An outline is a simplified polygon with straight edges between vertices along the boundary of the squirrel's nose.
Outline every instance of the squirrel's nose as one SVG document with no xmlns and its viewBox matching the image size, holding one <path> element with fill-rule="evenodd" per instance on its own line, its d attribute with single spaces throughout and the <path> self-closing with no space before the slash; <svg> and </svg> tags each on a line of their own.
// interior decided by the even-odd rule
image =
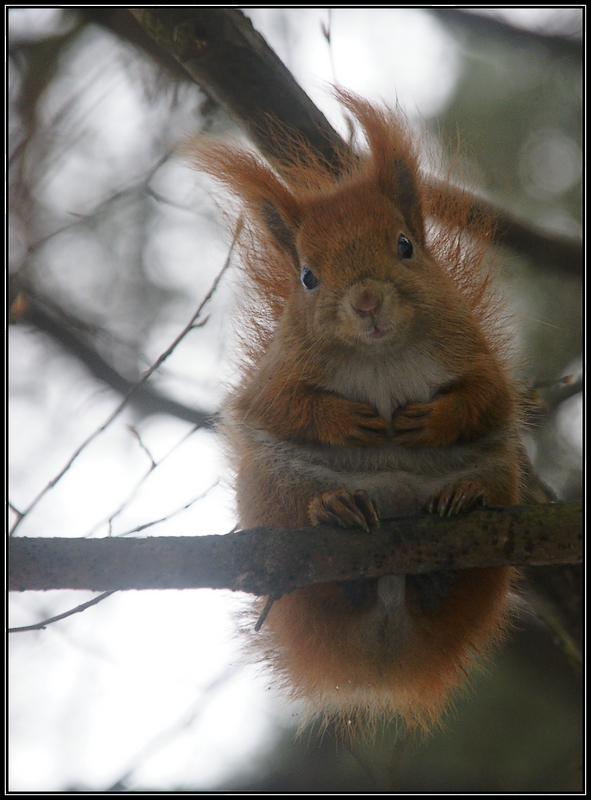
<svg viewBox="0 0 591 800">
<path fill-rule="evenodd" d="M 352 301 L 352 306 L 356 313 L 362 317 L 367 316 L 374 316 L 378 314 L 381 308 L 383 300 L 381 296 L 374 292 L 365 292 L 361 295 Z"/>
</svg>

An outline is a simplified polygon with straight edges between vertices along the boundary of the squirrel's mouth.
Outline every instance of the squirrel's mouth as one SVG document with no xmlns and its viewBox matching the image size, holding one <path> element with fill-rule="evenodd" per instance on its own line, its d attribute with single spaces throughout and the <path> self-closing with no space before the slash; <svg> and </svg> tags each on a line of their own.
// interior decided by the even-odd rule
<svg viewBox="0 0 591 800">
<path fill-rule="evenodd" d="M 392 326 L 380 327 L 376 325 L 372 328 L 368 330 L 361 332 L 360 337 L 362 340 L 366 341 L 370 340 L 371 341 L 379 340 L 387 336 L 392 330 Z"/>
<path fill-rule="evenodd" d="M 373 339 L 379 339 L 384 337 L 388 333 L 390 329 L 385 329 L 375 328 L 374 330 L 369 333 L 369 337 Z"/>
</svg>

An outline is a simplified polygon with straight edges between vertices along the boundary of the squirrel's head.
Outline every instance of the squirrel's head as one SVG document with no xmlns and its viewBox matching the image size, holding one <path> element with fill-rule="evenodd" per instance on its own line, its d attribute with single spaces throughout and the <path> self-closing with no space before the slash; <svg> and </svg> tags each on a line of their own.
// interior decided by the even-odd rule
<svg viewBox="0 0 591 800">
<path fill-rule="evenodd" d="M 378 351 L 385 346 L 403 345 L 409 334 L 427 326 L 429 313 L 445 314 L 444 303 L 450 300 L 450 279 L 430 255 L 425 240 L 425 183 L 419 175 L 418 157 L 405 121 L 387 109 L 378 108 L 359 98 L 339 90 L 338 98 L 357 120 L 367 139 L 367 152 L 343 154 L 338 173 L 298 139 L 285 136 L 285 160 L 276 171 L 254 152 L 215 142 L 197 142 L 190 152 L 194 163 L 224 183 L 240 201 L 248 233 L 244 256 L 246 280 L 255 286 L 262 302 L 267 301 L 275 319 L 300 330 L 307 343 L 335 340 L 347 345 L 372 347 Z"/>
<path fill-rule="evenodd" d="M 310 335 L 326 340 L 335 338 L 348 345 L 370 345 L 401 342 L 415 320 L 425 284 L 426 270 L 431 271 L 432 265 L 425 252 L 422 218 L 414 184 L 401 160 L 398 171 L 402 179 L 396 186 L 404 185 L 404 199 L 394 190 L 387 194 L 387 186 L 377 185 L 373 175 L 363 175 L 338 183 L 332 190 L 299 201 L 295 215 L 266 199 L 262 204 L 262 221 L 282 254 L 292 275 L 292 290 L 287 302 L 287 316 L 307 329 Z"/>
</svg>

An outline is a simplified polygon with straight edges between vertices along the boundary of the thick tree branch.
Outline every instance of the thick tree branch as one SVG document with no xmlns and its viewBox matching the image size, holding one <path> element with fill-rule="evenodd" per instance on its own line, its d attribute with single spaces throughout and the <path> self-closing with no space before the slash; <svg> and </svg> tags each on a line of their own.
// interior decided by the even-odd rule
<svg viewBox="0 0 591 800">
<path fill-rule="evenodd" d="M 245 131 L 257 146 L 280 167 L 282 152 L 282 138 L 278 136 L 276 125 L 268 125 L 271 119 L 286 127 L 297 131 L 331 163 L 339 165 L 338 154 L 347 146 L 296 82 L 291 74 L 247 18 L 238 9 L 201 7 L 135 9 L 131 11 L 146 33 L 161 46 L 167 57 L 173 56 L 185 69 L 188 75 L 210 95 Z M 582 246 L 579 240 L 560 236 L 550 236 L 504 211 L 490 207 L 497 218 L 496 241 L 545 267 L 580 275 L 582 268 Z M 490 206 L 486 202 L 474 196 L 475 211 Z"/>
<path fill-rule="evenodd" d="M 581 277 L 583 269 L 583 250 L 581 241 L 573 238 L 557 234 L 548 234 L 542 230 L 518 219 L 508 212 L 483 198 L 473 195 L 471 203 L 472 211 L 475 216 L 492 216 L 495 220 L 496 228 L 494 236 L 497 243 L 529 258 L 538 266 Z M 455 187 L 433 180 L 434 187 L 444 196 L 449 196 L 450 203 L 454 201 Z"/>
<path fill-rule="evenodd" d="M 86 589 L 95 591 L 145 589 L 221 588 L 277 596 L 310 584 L 335 580 L 349 580 L 398 573 L 421 573 L 435 570 L 492 566 L 576 563 L 582 559 L 582 508 L 580 504 L 551 504 L 482 509 L 461 517 L 442 519 L 429 515 L 383 522 L 380 528 L 370 534 L 326 526 L 298 530 L 261 528 L 221 536 L 87 539 L 19 538 L 10 539 L 9 589 L 14 590 Z"/>
<path fill-rule="evenodd" d="M 346 145 L 294 79 L 290 72 L 244 14 L 237 9 L 204 7 L 150 8 L 129 9 L 142 27 L 162 48 L 182 65 L 190 77 L 208 93 L 248 134 L 261 150 L 272 158 L 280 161 L 283 154 L 282 140 L 277 135 L 276 122 L 297 131 L 330 162 L 335 162 L 335 157 Z"/>
</svg>

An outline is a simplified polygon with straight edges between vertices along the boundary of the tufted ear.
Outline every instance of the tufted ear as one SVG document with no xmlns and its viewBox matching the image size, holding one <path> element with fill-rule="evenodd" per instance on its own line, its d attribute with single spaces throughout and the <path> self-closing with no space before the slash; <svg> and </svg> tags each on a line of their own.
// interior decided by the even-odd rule
<svg viewBox="0 0 591 800">
<path fill-rule="evenodd" d="M 373 178 L 378 188 L 395 206 L 402 215 L 413 238 L 423 246 L 425 241 L 424 224 L 419 188 L 419 178 L 418 155 L 413 144 L 413 134 L 403 116 L 397 115 L 385 108 L 380 108 L 349 92 L 339 89 L 335 93 L 340 102 L 353 114 L 364 130 L 368 140 Z"/>
<path fill-rule="evenodd" d="M 393 202 L 402 215 L 409 229 L 410 233 L 422 247 L 425 241 L 424 223 L 420 200 L 413 171 L 406 160 L 402 158 L 394 158 L 385 172 L 378 179 L 380 183 L 386 183 L 381 188 Z"/>
<path fill-rule="evenodd" d="M 265 200 L 261 202 L 261 207 L 264 221 L 268 230 L 273 236 L 275 240 L 284 252 L 291 256 L 296 267 L 300 265 L 296 246 L 295 231 L 288 224 L 277 208 L 270 202 Z"/>
</svg>

